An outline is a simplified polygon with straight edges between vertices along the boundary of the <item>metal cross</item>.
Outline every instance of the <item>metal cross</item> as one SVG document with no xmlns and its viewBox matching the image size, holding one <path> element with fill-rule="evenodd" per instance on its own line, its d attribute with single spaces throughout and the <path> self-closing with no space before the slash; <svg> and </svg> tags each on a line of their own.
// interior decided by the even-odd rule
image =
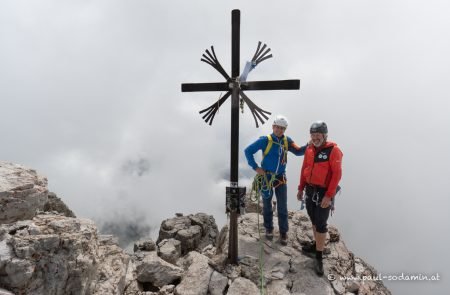
<svg viewBox="0 0 450 295">
<path fill-rule="evenodd" d="M 182 83 L 182 92 L 207 91 L 226 91 L 225 95 L 209 107 L 200 111 L 205 121 L 211 125 L 218 110 L 231 94 L 231 138 L 230 187 L 226 187 L 227 195 L 227 212 L 230 213 L 229 240 L 228 258 L 230 263 L 237 264 L 238 248 L 238 242 L 237 219 L 239 212 L 239 208 L 242 204 L 242 200 L 245 195 L 245 187 L 238 187 L 238 157 L 239 135 L 239 102 L 241 97 L 241 104 L 245 102 L 251 111 L 257 127 L 259 127 L 258 121 L 263 124 L 271 113 L 260 108 L 251 101 L 244 92 L 246 90 L 296 90 L 300 88 L 300 80 L 253 81 L 247 83 L 246 79 L 247 73 L 258 64 L 273 56 L 268 54 L 271 50 L 264 44 L 261 48 L 261 42 L 258 43 L 257 49 L 252 59 L 251 64 L 248 64 L 243 74 L 239 76 L 240 52 L 240 10 L 232 10 L 232 44 L 231 77 L 228 75 L 219 62 L 212 45 L 210 52 L 207 48 L 202 56 L 201 60 L 216 69 L 226 80 L 226 82 L 208 83 Z"/>
</svg>

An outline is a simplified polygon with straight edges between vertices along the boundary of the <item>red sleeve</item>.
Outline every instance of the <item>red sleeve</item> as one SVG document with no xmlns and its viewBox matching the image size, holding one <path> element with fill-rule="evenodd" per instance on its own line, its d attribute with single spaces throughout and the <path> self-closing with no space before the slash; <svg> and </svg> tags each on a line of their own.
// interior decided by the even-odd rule
<svg viewBox="0 0 450 295">
<path fill-rule="evenodd" d="M 336 146 L 335 146 L 332 151 L 330 157 L 331 178 L 325 196 L 331 198 L 335 196 L 337 187 L 341 178 L 342 174 L 342 160 L 343 154 L 340 149 Z"/>
</svg>

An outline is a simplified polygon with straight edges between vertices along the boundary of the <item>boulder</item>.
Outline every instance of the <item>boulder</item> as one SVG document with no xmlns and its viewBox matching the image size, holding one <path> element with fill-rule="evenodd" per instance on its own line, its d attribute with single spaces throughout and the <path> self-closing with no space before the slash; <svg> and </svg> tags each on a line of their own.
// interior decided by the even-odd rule
<svg viewBox="0 0 450 295">
<path fill-rule="evenodd" d="M 158 243 L 165 239 L 175 239 L 181 242 L 181 254 L 186 254 L 190 251 L 195 251 L 199 252 L 210 244 L 215 246 L 218 233 L 217 226 L 213 217 L 203 213 L 198 213 L 194 215 L 180 216 L 169 219 L 163 221 L 160 228 L 159 236 L 157 242 Z"/>
<path fill-rule="evenodd" d="M 161 258 L 170 263 L 175 264 L 178 259 L 180 258 L 181 254 L 181 242 L 177 240 L 173 239 L 166 239 L 161 241 L 158 245 L 158 254 Z"/>
<path fill-rule="evenodd" d="M 101 294 L 122 294 L 125 283 L 125 273 L 129 257 L 117 246 L 112 238 L 99 237 L 94 223 L 86 219 L 78 219 L 52 214 L 40 214 L 30 220 L 0 226 L 0 274 L 7 274 L 0 277 L 0 285 L 13 292 L 31 294 L 60 294 L 64 292 L 78 294 L 82 293 Z"/>
<path fill-rule="evenodd" d="M 177 283 L 182 278 L 183 272 L 181 268 L 167 262 L 162 259 L 158 256 L 156 251 L 151 251 L 153 252 L 144 253 L 142 257 L 138 256 L 136 262 L 136 278 L 138 282 L 142 284 L 149 283 L 153 286 L 159 288 L 170 284 Z"/>
<path fill-rule="evenodd" d="M 185 274 L 180 283 L 175 289 L 175 294 L 180 295 L 206 295 L 208 291 L 210 280 L 213 270 L 209 265 L 209 259 L 205 256 L 197 252 L 193 251 L 186 256 L 181 264 L 185 265 L 189 265 L 187 269 Z"/>
<path fill-rule="evenodd" d="M 245 278 L 240 277 L 236 279 L 235 279 L 228 290 L 227 295 L 233 295 L 252 294 L 256 294 L 254 295 L 260 294 L 260 291 L 256 285 L 251 281 Z"/>
<path fill-rule="evenodd" d="M 37 213 L 37 211 L 43 211 L 48 199 L 47 179 L 37 174 L 35 170 L 27 168 L 23 166 L 0 161 L 0 224 L 7 223 L 12 223 L 21 220 L 31 220 Z"/>
</svg>

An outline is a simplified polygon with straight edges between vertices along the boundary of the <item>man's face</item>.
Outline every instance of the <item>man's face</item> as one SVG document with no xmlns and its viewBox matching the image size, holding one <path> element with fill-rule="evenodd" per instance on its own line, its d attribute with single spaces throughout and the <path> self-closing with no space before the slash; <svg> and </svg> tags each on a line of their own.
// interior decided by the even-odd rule
<svg viewBox="0 0 450 295">
<path fill-rule="evenodd" d="M 324 134 L 320 133 L 311 133 L 311 140 L 313 144 L 315 147 L 319 147 L 325 142 L 325 138 Z"/>
<path fill-rule="evenodd" d="M 286 129 L 287 128 L 276 125 L 271 126 L 273 127 L 273 133 L 278 137 L 282 137 Z"/>
</svg>

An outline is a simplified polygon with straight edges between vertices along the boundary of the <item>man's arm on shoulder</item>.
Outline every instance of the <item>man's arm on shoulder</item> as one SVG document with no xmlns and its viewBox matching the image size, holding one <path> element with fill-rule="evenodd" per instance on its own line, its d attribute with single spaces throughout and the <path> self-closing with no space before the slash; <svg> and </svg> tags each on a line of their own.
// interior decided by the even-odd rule
<svg viewBox="0 0 450 295">
<path fill-rule="evenodd" d="M 303 156 L 305 153 L 307 146 L 308 145 L 301 146 L 297 145 L 292 139 L 288 137 L 288 148 L 290 152 L 291 152 L 297 156 Z"/>
</svg>

